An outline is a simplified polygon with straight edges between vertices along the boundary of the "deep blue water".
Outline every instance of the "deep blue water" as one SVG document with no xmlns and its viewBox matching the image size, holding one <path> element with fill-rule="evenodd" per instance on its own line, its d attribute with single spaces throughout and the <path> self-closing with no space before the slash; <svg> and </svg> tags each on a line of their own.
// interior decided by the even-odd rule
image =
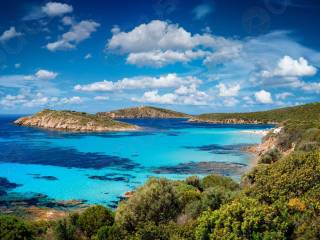
<svg viewBox="0 0 320 240">
<path fill-rule="evenodd" d="M 59 200 L 78 199 L 83 199 L 91 203 L 109 204 L 116 200 L 126 192 L 142 184 L 151 176 L 163 176 L 173 179 L 184 179 L 188 174 L 177 172 L 157 174 L 155 170 L 164 167 L 174 167 L 180 164 L 203 162 L 217 162 L 236 163 L 248 165 L 250 161 L 250 155 L 240 151 L 241 146 L 248 144 L 255 144 L 261 141 L 261 135 L 243 131 L 246 130 L 263 130 L 273 127 L 269 125 L 232 125 L 196 123 L 189 123 L 184 119 L 129 119 L 123 120 L 143 127 L 143 131 L 135 132 L 107 133 L 72 133 L 53 131 L 17 126 L 11 123 L 20 116 L 10 116 L 0 115 L 0 176 L 20 185 L 12 191 L 23 194 L 32 192 L 46 194 L 51 198 Z M 239 179 L 239 175 L 227 171 L 223 174 Z"/>
</svg>

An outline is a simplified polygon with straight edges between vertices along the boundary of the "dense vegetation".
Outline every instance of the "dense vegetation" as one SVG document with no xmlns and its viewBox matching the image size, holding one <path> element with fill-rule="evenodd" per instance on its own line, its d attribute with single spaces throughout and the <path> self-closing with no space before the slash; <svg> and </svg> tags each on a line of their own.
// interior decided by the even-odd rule
<svg viewBox="0 0 320 240">
<path fill-rule="evenodd" d="M 186 240 L 237 239 L 241 240 L 250 239 L 320 239 L 320 151 L 319 104 L 308 104 L 308 105 L 291 108 L 293 112 L 288 108 L 274 111 L 280 111 L 287 116 L 272 116 L 272 121 L 280 122 L 281 131 L 270 133 L 265 140 L 273 139 L 275 144 L 261 155 L 256 167 L 243 177 L 240 184 L 227 177 L 212 175 L 200 179 L 196 177 L 190 177 L 183 181 L 172 181 L 165 179 L 152 178 L 144 185 L 137 189 L 131 197 L 121 202 L 115 212 L 100 206 L 94 206 L 79 214 L 74 213 L 65 219 L 54 222 L 41 224 L 4 216 L 0 218 L 0 239 L 82 239 L 109 240 L 113 239 L 144 240 Z"/>
<path fill-rule="evenodd" d="M 263 123 L 272 122 L 280 123 L 288 120 L 295 121 L 301 121 L 320 120 L 320 103 L 311 103 L 309 104 L 301 105 L 293 107 L 289 107 L 277 109 L 266 111 L 255 112 L 241 113 L 217 113 L 203 114 L 196 117 L 201 120 L 216 120 L 235 119 L 252 120 L 256 120 Z"/>
<path fill-rule="evenodd" d="M 109 112 L 101 112 L 97 113 L 97 115 L 102 116 L 109 116 L 113 118 L 183 118 L 190 117 L 190 115 L 183 113 L 167 109 L 150 106 L 143 106 L 139 107 L 135 107 L 116 110 Z"/>
<path fill-rule="evenodd" d="M 76 131 L 107 131 L 121 129 L 136 129 L 136 126 L 127 123 L 121 122 L 114 120 L 109 117 L 105 116 L 101 116 L 90 114 L 83 112 L 70 111 L 66 110 L 61 111 L 45 109 L 32 116 L 26 117 L 21 117 L 14 122 L 19 125 L 35 127 L 51 129 L 59 130 Z"/>
</svg>

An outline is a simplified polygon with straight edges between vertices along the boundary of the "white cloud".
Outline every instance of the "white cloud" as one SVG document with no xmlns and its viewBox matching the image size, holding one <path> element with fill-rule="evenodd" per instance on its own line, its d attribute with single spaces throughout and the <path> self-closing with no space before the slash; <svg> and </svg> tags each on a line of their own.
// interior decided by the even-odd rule
<svg viewBox="0 0 320 240">
<path fill-rule="evenodd" d="M 35 76 L 37 79 L 46 80 L 50 80 L 56 78 L 56 77 L 58 74 L 58 73 L 42 69 L 38 70 L 35 74 Z"/>
<path fill-rule="evenodd" d="M 190 50 L 184 51 L 176 51 L 168 50 L 164 51 L 158 50 L 154 50 L 154 51 L 134 53 L 130 53 L 127 58 L 127 63 L 134 64 L 139 66 L 143 66 L 162 67 L 166 65 L 178 62 L 188 62 L 195 59 L 202 58 L 207 55 L 209 55 L 209 51 L 198 50 L 194 51 Z"/>
<path fill-rule="evenodd" d="M 123 32 L 117 27 L 112 29 L 113 36 L 106 45 L 106 49 L 116 51 L 124 54 L 128 52 L 127 63 L 143 66 L 150 66 L 161 67 L 165 65 L 177 62 L 188 62 L 194 59 L 212 56 L 205 61 L 209 63 L 214 61 L 218 62 L 220 58 L 225 59 L 235 57 L 241 49 L 240 41 L 231 40 L 221 37 L 214 36 L 209 33 L 199 34 L 194 34 L 194 35 L 178 25 L 169 23 L 169 22 L 157 20 L 154 20 L 146 24 L 142 24 L 136 27 L 132 30 L 128 32 Z"/>
<path fill-rule="evenodd" d="M 213 7 L 211 5 L 207 4 L 203 4 L 196 6 L 193 10 L 194 18 L 198 20 L 202 19 L 212 12 L 213 11 Z"/>
<path fill-rule="evenodd" d="M 306 59 L 302 57 L 296 60 L 292 58 L 289 56 L 284 56 L 284 57 L 280 59 L 275 69 L 271 71 L 262 71 L 261 75 L 264 77 L 295 77 L 312 76 L 316 74 L 317 70 L 314 66 L 310 65 Z"/>
<path fill-rule="evenodd" d="M 201 91 L 196 90 L 191 93 L 185 94 L 177 93 L 177 91 L 176 91 L 172 93 L 165 93 L 161 95 L 158 90 L 151 90 L 153 91 L 149 91 L 145 92 L 141 98 L 137 98 L 135 97 L 130 100 L 137 102 L 149 103 L 160 104 L 181 105 L 208 105 L 208 101 L 210 100 L 210 97 L 205 93 Z"/>
<path fill-rule="evenodd" d="M 89 53 L 85 55 L 84 58 L 85 59 L 87 60 L 88 59 L 92 58 L 92 55 Z"/>
<path fill-rule="evenodd" d="M 13 66 L 17 69 L 21 67 L 21 64 L 19 63 L 17 63 Z"/>
<path fill-rule="evenodd" d="M 90 38 L 91 34 L 96 31 L 96 30 L 100 25 L 100 24 L 94 21 L 90 20 L 85 20 L 73 25 L 72 25 L 71 29 L 67 32 L 63 34 L 61 38 L 55 42 L 49 43 L 45 47 L 50 51 L 66 50 L 75 48 L 77 44 L 89 38 Z"/>
<path fill-rule="evenodd" d="M 59 16 L 63 15 L 67 13 L 71 13 L 73 11 L 73 7 L 70 5 L 62 3 L 56 2 L 48 2 L 44 7 L 43 5 L 42 10 L 46 15 L 51 16 Z"/>
<path fill-rule="evenodd" d="M 62 23 L 65 25 L 73 25 L 74 23 L 74 22 L 73 18 L 69 16 L 66 16 L 62 18 Z"/>
<path fill-rule="evenodd" d="M 77 85 L 73 88 L 78 91 L 92 92 L 97 91 L 110 91 L 127 89 L 131 89 L 162 88 L 166 88 L 179 87 L 182 85 L 199 84 L 202 82 L 199 79 L 191 76 L 181 77 L 174 73 L 169 74 L 158 77 L 151 77 L 145 76 L 130 78 L 124 78 L 118 81 L 114 82 L 105 80 L 101 82 L 97 82 L 85 85 Z"/>
<path fill-rule="evenodd" d="M 271 93 L 264 90 L 262 90 L 255 93 L 255 95 L 256 101 L 260 103 L 266 104 L 271 103 L 273 102 L 272 98 Z"/>
<path fill-rule="evenodd" d="M 107 96 L 95 96 L 94 99 L 98 101 L 104 101 L 109 99 L 109 97 Z"/>
<path fill-rule="evenodd" d="M 24 94 L 12 95 L 7 95 L 0 99 L 0 105 L 7 108 L 27 107 L 29 108 L 38 107 L 51 106 L 49 107 L 56 106 L 57 106 L 69 104 L 78 104 L 84 101 L 81 98 L 77 96 L 59 98 L 57 97 L 49 97 L 40 92 L 37 93 L 33 94 L 28 94 L 22 95 Z"/>
<path fill-rule="evenodd" d="M 158 90 L 152 90 L 154 91 L 149 91 L 144 93 L 142 97 L 143 98 L 132 98 L 133 101 L 142 102 L 154 103 L 161 104 L 176 104 L 177 102 L 177 95 L 176 95 L 172 93 L 168 93 L 161 95 L 158 94 Z"/>
<path fill-rule="evenodd" d="M 0 42 L 4 42 L 9 40 L 20 36 L 23 35 L 21 32 L 17 32 L 15 28 L 16 27 L 11 26 L 8 30 L 4 31 L 0 37 Z"/>
<path fill-rule="evenodd" d="M 239 102 L 240 101 L 233 97 L 230 98 L 227 98 L 223 100 L 223 105 L 228 106 L 226 107 L 231 107 L 236 106 Z"/>
<path fill-rule="evenodd" d="M 289 92 L 281 92 L 283 93 L 279 93 L 275 95 L 276 97 L 276 99 L 280 100 L 284 100 L 289 97 L 292 96 L 293 96 L 293 94 Z"/>
<path fill-rule="evenodd" d="M 226 85 L 222 83 L 221 83 L 216 86 L 219 90 L 219 96 L 226 97 L 228 97 L 237 96 L 240 90 L 240 85 L 238 84 L 231 85 L 230 83 L 230 85 Z"/>
</svg>

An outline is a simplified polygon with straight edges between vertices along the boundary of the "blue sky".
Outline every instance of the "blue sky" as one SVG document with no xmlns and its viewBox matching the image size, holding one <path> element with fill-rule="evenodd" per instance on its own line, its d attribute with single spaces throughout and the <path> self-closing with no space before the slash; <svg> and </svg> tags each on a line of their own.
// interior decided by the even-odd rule
<svg viewBox="0 0 320 240">
<path fill-rule="evenodd" d="M 35 1 L 0 1 L 0 113 L 33 113 L 43 108 L 66 109 L 94 112 L 132 106 L 150 105 L 170 108 L 191 113 L 245 111 L 255 111 L 319 101 L 320 85 L 320 54 L 319 31 L 315 25 L 320 22 L 320 1 L 276 0 L 238 1 L 234 0 L 187 1 L 177 0 L 129 1 Z"/>
</svg>

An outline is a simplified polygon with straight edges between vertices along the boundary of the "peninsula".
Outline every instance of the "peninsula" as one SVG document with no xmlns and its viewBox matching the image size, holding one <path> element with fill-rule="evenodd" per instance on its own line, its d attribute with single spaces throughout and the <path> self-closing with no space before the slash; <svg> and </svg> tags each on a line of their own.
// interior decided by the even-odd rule
<svg viewBox="0 0 320 240">
<path fill-rule="evenodd" d="M 114 120 L 106 116 L 89 114 L 84 112 L 68 111 L 66 110 L 60 111 L 45 109 L 32 116 L 22 117 L 13 122 L 18 125 L 48 129 L 64 131 L 81 132 L 94 132 L 117 131 L 125 131 L 136 130 L 140 128 L 137 126 L 121 122 Z"/>
<path fill-rule="evenodd" d="M 137 107 L 127 108 L 116 110 L 108 112 L 98 112 L 97 115 L 100 116 L 107 116 L 113 118 L 119 119 L 124 118 L 190 118 L 191 116 L 187 114 L 166 109 L 149 106 L 140 106 L 142 107 Z"/>
</svg>

